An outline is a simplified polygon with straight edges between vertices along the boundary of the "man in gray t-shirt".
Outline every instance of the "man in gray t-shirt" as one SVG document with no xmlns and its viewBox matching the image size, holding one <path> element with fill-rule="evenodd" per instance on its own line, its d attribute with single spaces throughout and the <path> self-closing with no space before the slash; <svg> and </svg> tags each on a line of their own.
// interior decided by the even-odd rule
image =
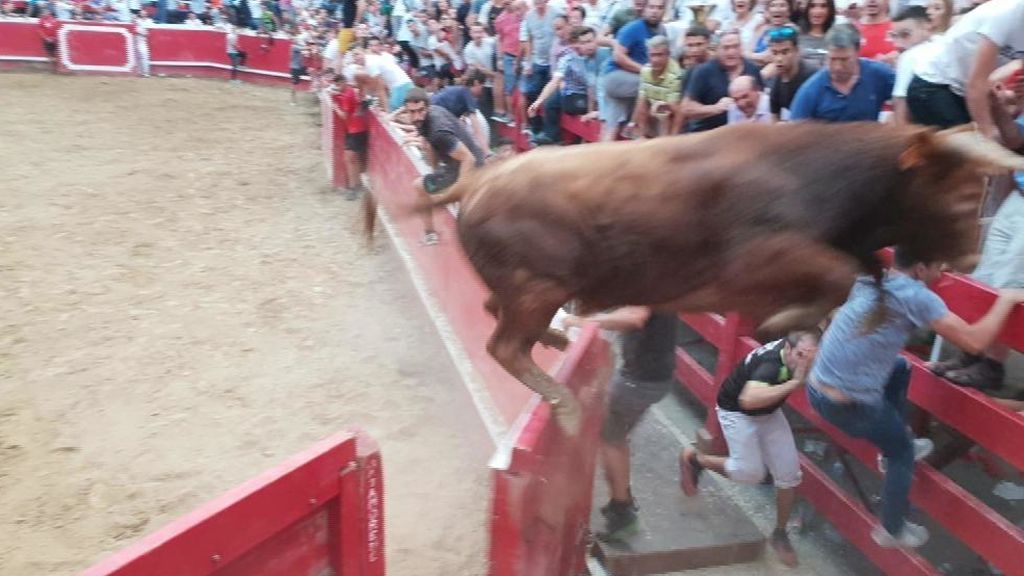
<svg viewBox="0 0 1024 576">
<path fill-rule="evenodd" d="M 454 184 L 463 170 L 483 166 L 488 154 L 481 149 L 465 125 L 448 110 L 438 105 L 431 105 L 429 96 L 421 88 L 413 88 L 406 94 L 404 107 L 398 113 L 405 113 L 420 137 L 406 142 L 415 144 L 437 162 L 433 172 L 418 178 L 413 184 L 424 203 L 429 203 L 428 195 L 440 193 Z M 425 227 L 423 245 L 437 245 L 439 238 L 433 224 L 432 211 L 426 210 L 423 215 Z"/>
<path fill-rule="evenodd" d="M 994 305 L 982 319 L 970 325 L 947 308 L 945 303 L 927 287 L 941 276 L 941 263 L 925 263 L 904 248 L 897 246 L 894 268 L 887 274 L 879 288 L 871 278 L 858 278 L 845 304 L 839 310 L 823 337 L 808 381 L 807 394 L 812 406 L 824 419 L 852 437 L 868 440 L 880 450 L 882 458 L 879 463 L 885 474 L 880 526 L 871 533 L 874 540 L 882 547 L 916 547 L 927 541 L 928 533 L 924 527 L 906 521 L 913 464 L 931 451 L 931 441 L 912 439 L 905 420 L 910 374 L 909 364 L 899 354 L 916 328 L 928 327 L 955 344 L 972 352 L 983 349 L 994 341 L 1015 304 L 1024 302 L 1024 290 L 1002 290 Z M 880 298 L 885 307 L 885 317 L 875 318 Z"/>
<path fill-rule="evenodd" d="M 554 21 L 560 14 L 548 6 L 548 0 L 533 0 L 534 7 L 527 12 L 521 25 L 519 42 L 526 48 L 523 59 L 524 93 L 527 107 L 536 99 L 550 79 L 551 66 L 550 57 L 551 47 L 555 38 Z M 543 127 L 541 118 L 529 118 L 534 133 L 539 133 Z"/>
</svg>

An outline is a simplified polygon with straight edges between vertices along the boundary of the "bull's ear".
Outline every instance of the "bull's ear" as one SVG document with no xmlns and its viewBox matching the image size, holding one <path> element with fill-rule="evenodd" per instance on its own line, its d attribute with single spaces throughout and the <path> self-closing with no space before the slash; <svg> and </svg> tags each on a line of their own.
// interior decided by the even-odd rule
<svg viewBox="0 0 1024 576">
<path fill-rule="evenodd" d="M 915 133 L 909 138 L 909 142 L 907 147 L 900 155 L 898 159 L 898 163 L 900 170 L 904 171 L 913 169 L 926 164 L 930 155 L 935 146 L 934 137 L 932 130 L 922 130 Z"/>
</svg>

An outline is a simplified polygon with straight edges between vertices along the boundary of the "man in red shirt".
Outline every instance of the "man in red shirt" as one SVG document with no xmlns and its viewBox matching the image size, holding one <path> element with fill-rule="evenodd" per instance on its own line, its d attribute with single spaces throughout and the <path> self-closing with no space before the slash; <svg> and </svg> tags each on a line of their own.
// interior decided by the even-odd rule
<svg viewBox="0 0 1024 576">
<path fill-rule="evenodd" d="M 522 0 L 516 0 L 497 17 L 494 26 L 498 39 L 503 76 L 503 94 L 495 95 L 496 99 L 503 97 L 502 106 L 495 105 L 496 110 L 502 109 L 510 113 L 513 109 L 511 97 L 517 87 L 521 55 L 521 45 L 519 39 L 520 30 L 527 4 Z M 507 124 L 512 123 L 512 117 L 506 113 L 504 116 L 500 115 L 496 116 L 497 120 Z"/>
<path fill-rule="evenodd" d="M 863 5 L 862 16 L 858 26 L 862 39 L 862 46 L 860 52 L 860 56 L 865 58 L 882 61 L 894 66 L 898 55 L 898 51 L 890 36 L 892 23 L 888 15 L 887 3 L 880 0 L 865 0 Z"/>
<path fill-rule="evenodd" d="M 361 175 L 364 170 L 368 145 L 368 106 L 364 101 L 363 95 L 359 83 L 369 77 L 364 74 L 356 73 L 349 83 L 340 75 L 335 79 L 339 90 L 333 97 L 335 104 L 340 111 L 346 130 L 344 155 L 347 175 L 346 200 L 353 200 L 357 198 L 362 187 Z"/>
<path fill-rule="evenodd" d="M 57 61 L 56 57 L 57 51 L 57 33 L 60 26 L 59 22 L 51 13 L 45 5 L 40 7 L 40 16 L 38 21 L 39 31 L 39 35 L 43 43 L 44 49 L 48 57 L 52 62 L 56 71 L 57 66 Z"/>
</svg>

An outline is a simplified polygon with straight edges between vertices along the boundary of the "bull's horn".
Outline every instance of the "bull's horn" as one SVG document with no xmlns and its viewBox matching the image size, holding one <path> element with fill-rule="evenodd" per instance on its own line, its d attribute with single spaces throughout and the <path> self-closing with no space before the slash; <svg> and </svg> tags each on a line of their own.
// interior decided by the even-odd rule
<svg viewBox="0 0 1024 576">
<path fill-rule="evenodd" d="M 958 130 L 954 129 L 937 134 L 937 139 L 943 146 L 961 153 L 970 159 L 991 167 L 1009 170 L 1024 170 L 1024 156 L 1018 155 L 975 131 Z"/>
</svg>

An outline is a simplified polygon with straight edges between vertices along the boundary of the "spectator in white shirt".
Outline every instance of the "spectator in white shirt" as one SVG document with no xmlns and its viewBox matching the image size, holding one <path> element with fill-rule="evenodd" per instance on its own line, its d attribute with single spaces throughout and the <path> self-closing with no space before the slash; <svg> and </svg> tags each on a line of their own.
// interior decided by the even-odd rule
<svg viewBox="0 0 1024 576">
<path fill-rule="evenodd" d="M 399 64 L 393 55 L 385 51 L 382 42 L 379 38 L 373 37 L 368 40 L 368 52 L 365 56 L 365 65 L 367 74 L 374 79 L 374 83 L 378 93 L 381 107 L 386 111 L 394 110 L 402 106 L 405 96 L 413 86 L 413 82 Z"/>
<path fill-rule="evenodd" d="M 906 102 L 907 89 L 913 77 L 913 71 L 916 60 L 924 52 L 935 49 L 936 44 L 931 43 L 932 29 L 927 9 L 920 6 L 908 6 L 893 19 L 891 34 L 895 45 L 900 52 L 893 91 L 893 121 L 898 124 L 909 124 L 911 121 Z"/>
<path fill-rule="evenodd" d="M 752 76 L 740 76 L 731 81 L 729 88 L 729 97 L 733 101 L 729 103 L 727 114 L 727 124 L 759 123 L 768 124 L 773 122 L 770 107 L 770 97 L 760 90 L 758 84 Z"/>
</svg>

